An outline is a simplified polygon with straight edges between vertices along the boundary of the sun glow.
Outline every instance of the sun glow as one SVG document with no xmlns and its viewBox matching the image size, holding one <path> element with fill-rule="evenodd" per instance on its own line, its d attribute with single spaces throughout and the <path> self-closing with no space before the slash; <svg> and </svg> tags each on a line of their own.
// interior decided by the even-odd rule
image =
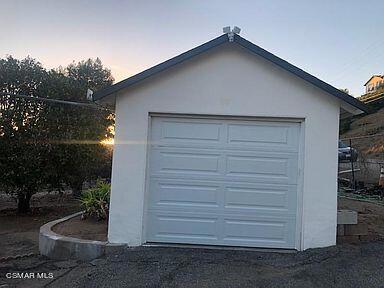
<svg viewBox="0 0 384 288">
<path fill-rule="evenodd" d="M 110 125 L 107 129 L 107 133 L 108 132 L 105 136 L 107 137 L 104 140 L 100 141 L 101 144 L 106 145 L 114 145 L 114 140 L 113 136 L 115 135 L 115 127 L 114 125 Z"/>
<path fill-rule="evenodd" d="M 114 139 L 112 138 L 107 138 L 109 139 L 105 139 L 100 142 L 101 144 L 106 145 L 114 145 Z"/>
</svg>

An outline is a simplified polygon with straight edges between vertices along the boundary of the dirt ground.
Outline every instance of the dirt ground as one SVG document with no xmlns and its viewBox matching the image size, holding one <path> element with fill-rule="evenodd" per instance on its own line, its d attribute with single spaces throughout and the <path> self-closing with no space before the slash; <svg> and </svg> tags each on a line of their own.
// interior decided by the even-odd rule
<svg viewBox="0 0 384 288">
<path fill-rule="evenodd" d="M 358 222 L 365 223 L 368 225 L 368 233 L 371 235 L 377 235 L 384 236 L 384 206 L 379 205 L 367 202 L 360 201 L 338 197 L 338 209 L 346 209 L 353 210 L 358 212 Z"/>
<path fill-rule="evenodd" d="M 59 196 L 50 195 L 49 197 L 35 198 L 34 203 L 33 213 L 29 215 L 17 215 L 14 210 L 9 207 L 5 210 L 0 210 L 0 241 L 1 245 L 0 254 L 0 258 L 4 257 L 20 255 L 32 253 L 38 253 L 38 235 L 40 226 L 50 221 L 63 217 L 81 210 L 78 201 L 68 196 L 64 200 Z M 364 222 L 368 224 L 369 233 L 376 235 L 384 235 L 384 206 L 349 199 L 339 198 L 338 209 L 349 209 L 359 211 L 359 222 Z M 83 239 L 89 239 L 102 241 L 106 241 L 107 222 L 85 221 L 80 222 L 80 218 L 76 218 L 71 221 L 65 222 L 63 225 L 55 227 L 57 232 L 70 236 L 77 236 Z"/>
<path fill-rule="evenodd" d="M 78 201 L 67 195 L 64 197 L 58 194 L 52 194 L 50 195 L 38 195 L 33 198 L 32 205 L 32 210 L 30 214 L 24 215 L 18 215 L 15 210 L 16 204 L 13 200 L 3 195 L 0 200 L 0 248 L 0 258 L 12 256 L 21 255 L 32 253 L 38 253 L 38 247 L 39 227 L 52 220 L 58 219 L 81 210 Z"/>
<path fill-rule="evenodd" d="M 0 211 L 0 258 L 32 253 L 36 254 L 28 257 L 0 261 L 0 287 L 153 287 L 356 287 L 381 287 L 384 282 L 383 270 L 384 264 L 384 242 L 380 241 L 357 245 L 343 244 L 327 248 L 309 250 L 292 254 L 254 252 L 250 251 L 190 249 L 140 247 L 136 249 L 129 249 L 123 253 L 85 262 L 71 260 L 61 261 L 50 260 L 38 255 L 38 232 L 41 225 L 52 220 L 80 211 L 78 202 L 69 198 L 64 202 L 56 198 L 56 206 L 40 207 L 36 205 L 31 215 L 21 216 L 10 210 Z M 359 220 L 368 224 L 370 233 L 384 235 L 384 206 L 354 200 L 339 198 L 339 208 L 359 211 Z M 88 222 L 87 224 L 75 225 L 81 220 L 77 218 L 60 228 L 63 232 L 78 233 L 84 236 L 96 226 L 95 232 L 106 232 L 106 224 Z M 35 279 L 6 278 L 5 275 L 9 272 L 52 273 L 53 278 Z M 84 226 L 88 227 L 83 231 L 76 231 Z M 72 225 L 77 227 L 66 231 Z M 42 199 L 39 204 L 45 204 Z"/>
<path fill-rule="evenodd" d="M 70 190 L 66 190 L 61 193 L 55 192 L 47 192 L 45 191 L 34 194 L 31 199 L 31 208 L 53 207 L 60 206 L 64 206 L 73 205 L 74 201 Z M 17 208 L 17 202 L 15 198 L 13 198 L 7 194 L 0 192 L 0 212 L 6 210 L 13 210 Z"/>
<path fill-rule="evenodd" d="M 71 219 L 62 223 L 55 225 L 52 230 L 56 233 L 62 235 L 88 240 L 107 241 L 107 234 L 108 224 L 107 220 L 100 221 L 90 218 L 83 220 L 79 216 Z"/>
</svg>

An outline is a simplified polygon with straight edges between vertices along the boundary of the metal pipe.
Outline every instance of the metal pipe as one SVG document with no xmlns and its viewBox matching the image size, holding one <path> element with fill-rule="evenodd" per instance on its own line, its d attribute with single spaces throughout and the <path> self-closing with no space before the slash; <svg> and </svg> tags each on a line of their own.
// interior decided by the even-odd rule
<svg viewBox="0 0 384 288">
<path fill-rule="evenodd" d="M 351 168 L 352 176 L 352 189 L 355 190 L 355 177 L 354 168 L 353 157 L 352 152 L 353 154 L 352 143 L 352 139 L 349 139 L 349 142 L 350 152 L 351 150 L 350 155 Z"/>
</svg>

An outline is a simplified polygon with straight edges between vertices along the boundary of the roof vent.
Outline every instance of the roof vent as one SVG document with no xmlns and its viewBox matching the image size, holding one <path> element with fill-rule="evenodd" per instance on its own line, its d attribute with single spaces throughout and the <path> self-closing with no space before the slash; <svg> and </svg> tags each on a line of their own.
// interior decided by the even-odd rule
<svg viewBox="0 0 384 288">
<path fill-rule="evenodd" d="M 228 34 L 229 42 L 233 42 L 234 40 L 234 34 L 239 34 L 241 30 L 240 28 L 236 26 L 232 29 L 232 31 L 230 26 L 227 26 L 223 28 L 223 33 Z"/>
</svg>

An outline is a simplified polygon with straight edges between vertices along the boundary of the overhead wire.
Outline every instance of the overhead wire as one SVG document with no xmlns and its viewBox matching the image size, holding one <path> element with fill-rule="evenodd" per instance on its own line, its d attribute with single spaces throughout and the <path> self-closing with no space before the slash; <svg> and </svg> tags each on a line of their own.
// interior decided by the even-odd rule
<svg viewBox="0 0 384 288">
<path fill-rule="evenodd" d="M 0 96 L 6 96 L 24 99 L 36 101 L 46 102 L 54 104 L 70 105 L 87 108 L 101 110 L 106 110 L 112 112 L 114 112 L 114 110 L 107 107 L 102 106 L 94 102 L 92 103 L 87 103 L 70 101 L 41 97 L 31 95 L 17 94 L 0 92 Z"/>
</svg>

